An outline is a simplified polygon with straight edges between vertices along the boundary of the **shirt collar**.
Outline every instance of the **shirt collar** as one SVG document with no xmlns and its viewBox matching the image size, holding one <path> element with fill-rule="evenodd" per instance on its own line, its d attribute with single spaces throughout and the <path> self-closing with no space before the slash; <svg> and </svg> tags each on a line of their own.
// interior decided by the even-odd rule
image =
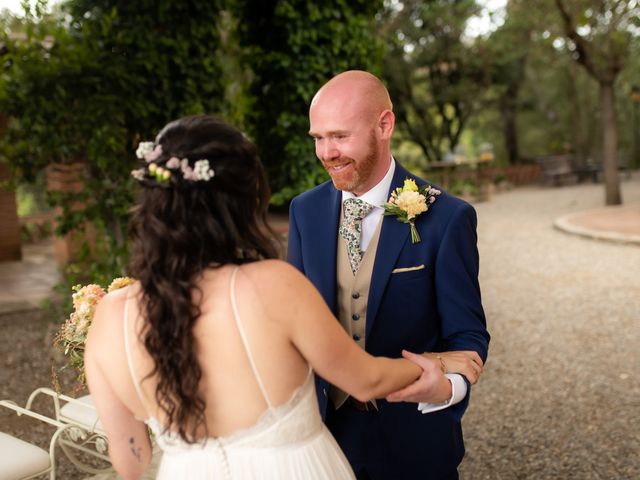
<svg viewBox="0 0 640 480">
<path fill-rule="evenodd" d="M 392 156 L 390 164 L 387 172 L 380 182 L 368 191 L 358 197 L 356 197 L 371 205 L 378 208 L 382 208 L 383 203 L 387 202 L 387 197 L 391 184 L 394 175 L 396 163 L 394 158 Z M 356 198 L 354 194 L 350 192 L 342 191 L 342 202 L 350 198 Z"/>
</svg>

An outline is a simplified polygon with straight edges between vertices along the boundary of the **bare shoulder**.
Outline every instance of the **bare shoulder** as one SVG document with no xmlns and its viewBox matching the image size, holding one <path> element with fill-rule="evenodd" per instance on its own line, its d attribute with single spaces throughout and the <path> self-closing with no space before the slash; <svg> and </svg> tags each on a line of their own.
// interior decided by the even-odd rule
<svg viewBox="0 0 640 480">
<path fill-rule="evenodd" d="M 92 335 L 103 335 L 113 331 L 122 329 L 122 324 L 125 302 L 129 298 L 135 295 L 139 285 L 135 284 L 111 292 L 104 296 L 97 305 L 89 333 L 89 341 Z"/>
<path fill-rule="evenodd" d="M 313 301 L 317 293 L 312 285 L 304 275 L 287 262 L 280 260 L 265 260 L 242 266 L 240 272 L 239 279 L 248 280 L 247 284 L 252 286 L 261 298 L 265 305 L 272 304 L 280 309 L 292 306 L 300 301 Z"/>
<path fill-rule="evenodd" d="M 282 260 L 274 259 L 268 259 L 251 263 L 243 266 L 242 271 L 252 279 L 269 284 L 279 284 L 285 281 L 300 279 L 305 277 L 294 267 L 290 264 Z"/>
</svg>

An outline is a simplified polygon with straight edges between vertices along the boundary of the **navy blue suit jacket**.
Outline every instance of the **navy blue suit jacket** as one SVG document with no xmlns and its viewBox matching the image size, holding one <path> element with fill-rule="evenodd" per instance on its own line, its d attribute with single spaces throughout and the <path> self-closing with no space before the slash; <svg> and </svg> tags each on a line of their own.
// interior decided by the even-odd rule
<svg viewBox="0 0 640 480">
<path fill-rule="evenodd" d="M 478 282 L 479 261 L 478 257 L 475 210 L 464 201 L 442 192 L 428 211 L 418 216 L 416 223 L 422 242 L 412 244 L 409 225 L 400 222 L 393 216 L 384 216 L 369 291 L 365 344 L 366 351 L 375 356 L 400 357 L 402 348 L 419 353 L 427 351 L 474 350 L 485 360 L 489 341 Z M 294 198 L 291 204 L 288 249 L 288 260 L 302 272 L 317 288 L 332 311 L 337 312 L 336 260 L 341 202 L 341 194 L 330 181 Z M 414 403 L 389 403 L 383 400 L 378 401 L 381 425 L 394 451 L 389 453 L 409 468 L 426 464 L 430 471 L 452 472 L 462 460 L 464 449 L 460 422 L 468 403 L 468 394 L 466 399 L 456 405 L 434 413 L 421 414 Z M 414 178 L 419 185 L 424 183 L 397 163 L 390 190 L 403 186 L 404 178 Z M 321 414 L 326 415 L 328 382 L 320 378 L 316 384 Z M 395 268 L 424 265 L 424 269 L 392 274 Z"/>
</svg>

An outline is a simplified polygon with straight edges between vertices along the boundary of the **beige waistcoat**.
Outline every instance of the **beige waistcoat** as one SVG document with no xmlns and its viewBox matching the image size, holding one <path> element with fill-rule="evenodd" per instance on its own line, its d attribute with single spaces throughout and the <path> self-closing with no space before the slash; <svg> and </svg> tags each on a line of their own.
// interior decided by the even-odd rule
<svg viewBox="0 0 640 480">
<path fill-rule="evenodd" d="M 358 270 L 354 276 L 352 272 L 348 256 L 347 245 L 343 238 L 339 234 L 336 260 L 337 264 L 337 308 L 338 318 L 342 326 L 360 347 L 364 349 L 365 345 L 366 318 L 368 297 L 370 285 L 382 221 L 381 217 L 373 236 L 363 257 Z M 349 395 L 337 387 L 332 386 L 329 390 L 329 397 L 337 410 L 345 402 Z M 342 223 L 342 213 L 340 220 Z"/>
</svg>

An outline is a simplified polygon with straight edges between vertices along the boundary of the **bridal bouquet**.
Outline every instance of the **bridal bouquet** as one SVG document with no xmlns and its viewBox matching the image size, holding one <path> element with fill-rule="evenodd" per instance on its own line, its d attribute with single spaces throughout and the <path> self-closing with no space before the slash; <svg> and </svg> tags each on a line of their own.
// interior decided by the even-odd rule
<svg viewBox="0 0 640 480">
<path fill-rule="evenodd" d="M 106 291 L 100 286 L 96 284 L 90 284 L 85 286 L 77 285 L 72 290 L 76 293 L 72 294 L 74 310 L 62 326 L 54 339 L 54 345 L 60 349 L 68 358 L 67 366 L 71 366 L 79 372 L 79 380 L 84 384 L 84 355 L 86 338 L 98 303 L 106 294 L 131 284 L 135 281 L 128 277 L 121 277 L 113 280 Z"/>
</svg>

